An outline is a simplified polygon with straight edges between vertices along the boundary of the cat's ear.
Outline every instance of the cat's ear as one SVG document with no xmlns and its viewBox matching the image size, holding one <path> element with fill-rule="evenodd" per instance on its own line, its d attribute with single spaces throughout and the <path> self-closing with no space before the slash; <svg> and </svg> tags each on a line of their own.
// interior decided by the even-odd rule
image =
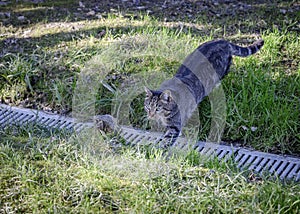
<svg viewBox="0 0 300 214">
<path fill-rule="evenodd" d="M 169 101 L 173 99 L 172 95 L 170 90 L 166 90 L 162 92 L 160 96 L 160 98 L 164 100 L 169 102 Z"/>
<path fill-rule="evenodd" d="M 151 90 L 145 86 L 144 85 L 144 89 L 146 93 L 147 98 L 148 97 L 151 97 L 153 94 Z"/>
</svg>

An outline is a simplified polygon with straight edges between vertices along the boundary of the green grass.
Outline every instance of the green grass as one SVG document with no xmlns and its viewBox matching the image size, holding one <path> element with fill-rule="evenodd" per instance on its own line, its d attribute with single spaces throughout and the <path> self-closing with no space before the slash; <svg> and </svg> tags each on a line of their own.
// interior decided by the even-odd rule
<svg viewBox="0 0 300 214">
<path fill-rule="evenodd" d="M 214 160 L 203 162 L 197 154 L 192 153 L 172 158 L 166 161 L 159 151 L 147 151 L 143 149 L 122 148 L 117 151 L 112 147 L 100 136 L 91 139 L 90 133 L 66 138 L 58 135 L 40 138 L 40 133 L 44 131 L 38 127 L 29 129 L 30 135 L 25 132 L 29 130 L 15 129 L 1 132 L 0 165 L 1 169 L 0 178 L 0 196 L 1 212 L 47 213 L 45 212 L 73 213 L 92 212 L 147 213 L 189 213 L 193 212 L 202 213 L 275 213 L 298 213 L 300 208 L 299 184 L 283 183 L 278 180 L 251 180 L 251 173 L 246 171 L 240 172 L 235 169 L 233 165 L 219 164 Z M 14 131 L 15 138 L 6 133 Z"/>
<path fill-rule="evenodd" d="M 187 16 L 185 5 L 170 5 L 162 11 L 154 7 L 151 15 L 121 5 L 116 11 L 109 12 L 110 7 L 101 7 L 102 19 L 86 16 L 94 2 L 84 1 L 86 8 L 78 11 L 78 1 L 48 1 L 36 4 L 20 1 L 11 1 L 9 5 L 0 7 L 1 12 L 10 12 L 10 18 L 5 17 L 0 23 L 0 101 L 9 104 L 66 114 L 79 112 L 82 107 L 99 114 L 120 112 L 128 115 L 131 126 L 149 128 L 142 105 L 143 99 L 142 93 L 144 85 L 155 88 L 158 82 L 173 75 L 184 58 L 201 43 L 216 38 L 224 38 L 242 45 L 250 44 L 260 35 L 266 42 L 259 54 L 246 58 L 235 58 L 230 73 L 222 82 L 226 100 L 227 118 L 222 140 L 267 152 L 300 155 L 299 114 L 300 79 L 299 28 L 299 13 L 293 1 L 259 2 L 246 1 L 252 6 L 250 10 L 236 10 L 229 16 L 222 5 L 209 5 L 210 9 L 194 13 L 193 17 Z M 130 148 L 118 149 L 110 147 L 109 142 L 115 140 L 99 135 L 71 136 L 51 130 L 31 126 L 19 129 L 15 128 L 0 130 L 0 210 L 5 213 L 14 212 L 38 213 L 53 212 L 66 213 L 99 212 L 172 213 L 298 213 L 300 208 L 299 184 L 285 183 L 278 180 L 257 178 L 250 172 L 237 170 L 235 165 L 220 164 L 215 160 L 205 161 L 197 154 L 190 153 L 166 161 L 159 151 L 149 151 L 142 148 Z M 199 139 L 204 140 L 208 137 L 211 123 L 211 107 L 208 97 L 199 106 L 200 129 Z M 79 87 L 80 73 L 92 70 L 93 84 L 92 94 Z M 123 112 L 115 108 L 125 97 L 131 101 L 129 111 Z M 99 70 L 106 72 L 105 85 L 100 84 Z M 78 106 L 74 105 L 74 94 L 78 96 L 79 92 L 87 92 L 79 98 Z M 105 62 L 105 66 L 98 66 L 97 58 Z M 20 15 L 25 16 L 25 21 L 17 20 Z M 211 10 L 221 15 L 212 15 Z M 288 11 L 283 14 L 279 9 Z M 175 15 L 173 11 L 182 11 Z M 121 4 L 117 0 L 114 5 Z"/>
</svg>

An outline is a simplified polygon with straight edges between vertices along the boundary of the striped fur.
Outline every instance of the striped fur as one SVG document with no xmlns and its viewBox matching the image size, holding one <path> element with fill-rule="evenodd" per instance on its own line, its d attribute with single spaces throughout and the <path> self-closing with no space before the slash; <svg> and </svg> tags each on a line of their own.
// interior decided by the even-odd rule
<svg viewBox="0 0 300 214">
<path fill-rule="evenodd" d="M 254 54 L 259 51 L 260 48 L 264 45 L 264 41 L 262 40 L 258 40 L 253 44 L 247 47 L 241 47 L 237 45 L 230 43 L 229 43 L 232 55 L 243 57 L 246 57 L 250 55 Z"/>
<path fill-rule="evenodd" d="M 158 90 L 151 90 L 145 87 L 146 95 L 144 106 L 149 119 L 159 121 L 166 127 L 166 131 L 164 135 L 161 139 L 164 148 L 172 146 L 178 137 L 182 128 L 190 117 L 197 106 L 212 90 L 229 72 L 229 69 L 232 62 L 232 56 L 246 57 L 255 53 L 263 46 L 264 42 L 263 40 L 259 40 L 247 47 L 241 47 L 239 46 L 224 40 L 214 40 L 201 45 L 185 59 L 172 79 L 164 81 Z"/>
</svg>

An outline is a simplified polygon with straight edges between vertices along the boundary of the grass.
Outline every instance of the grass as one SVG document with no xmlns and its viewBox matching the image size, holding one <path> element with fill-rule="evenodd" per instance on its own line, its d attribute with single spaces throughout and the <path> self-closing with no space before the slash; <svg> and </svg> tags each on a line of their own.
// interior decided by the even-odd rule
<svg viewBox="0 0 300 214">
<path fill-rule="evenodd" d="M 226 123 L 222 140 L 263 151 L 284 154 L 300 155 L 299 132 L 300 59 L 299 26 L 296 21 L 300 18 L 296 3 L 292 1 L 265 2 L 255 3 L 248 1 L 252 9 L 224 10 L 225 5 L 208 5 L 211 10 L 205 10 L 192 2 L 179 5 L 169 4 L 163 13 L 153 5 L 151 15 L 121 5 L 115 12 L 109 12 L 110 7 L 101 7 L 102 20 L 85 14 L 95 8 L 92 1 L 85 1 L 86 7 L 79 10 L 76 1 L 49 1 L 36 4 L 20 1 L 0 7 L 4 13 L 10 12 L 10 18 L 5 15 L 0 27 L 0 100 L 7 104 L 39 109 L 63 114 L 80 113 L 81 103 L 89 110 L 98 114 L 111 113 L 123 113 L 128 116 L 130 125 L 149 129 L 142 106 L 142 93 L 144 85 L 155 88 L 164 79 L 173 75 L 184 58 L 202 42 L 222 37 L 241 45 L 249 44 L 256 40 L 258 33 L 266 41 L 263 49 L 255 55 L 247 58 L 235 58 L 229 75 L 223 80 L 222 84 L 226 99 Z M 234 165 L 219 164 L 216 160 L 204 161 L 196 154 L 188 154 L 166 161 L 159 151 L 150 151 L 132 148 L 116 149 L 109 146 L 111 139 L 100 136 L 72 136 L 39 127 L 27 127 L 0 130 L 0 212 L 61 212 L 87 212 L 188 213 L 192 212 L 207 213 L 298 213 L 300 208 L 299 184 L 258 178 L 253 181 L 251 171 L 239 172 Z M 209 134 L 212 114 L 208 97 L 199 106 L 200 129 L 199 139 L 206 139 Z M 80 73 L 98 68 L 97 58 L 106 63 L 101 68 L 105 75 L 104 85 L 100 83 L 102 76 L 92 72 L 92 93 L 87 93 L 85 88 L 79 88 Z M 116 109 L 124 97 L 129 99 L 129 107 Z M 78 91 L 86 93 L 78 97 L 78 106 L 74 105 Z M 193 8 L 198 8 L 191 17 L 187 16 Z M 112 7 L 116 7 L 122 1 L 115 1 Z M 18 19 L 22 14 L 26 20 Z M 84 101 L 90 101 L 88 106 Z"/>
<path fill-rule="evenodd" d="M 299 196 L 300 186 L 292 183 L 283 183 L 278 180 L 263 180 L 251 181 L 249 172 L 238 172 L 232 165 L 220 164 L 213 160 L 202 162 L 197 154 L 189 154 L 166 161 L 159 151 L 146 152 L 142 149 L 125 148 L 116 151 L 100 136 L 90 139 L 90 133 L 83 133 L 83 136 L 72 136 L 68 138 L 57 135 L 40 137 L 40 132 L 46 132 L 35 127 L 29 136 L 26 130 L 19 129 L 7 131 L 14 131 L 16 137 L 12 137 L 8 134 L 1 132 L 2 143 L 0 153 L 1 172 L 0 177 L 0 197 L 1 211 L 5 213 L 14 212 L 34 213 L 55 212 L 63 213 L 68 212 L 76 213 L 89 212 L 98 212 L 102 213 L 111 212 L 126 213 L 130 212 L 141 213 L 180 213 L 184 212 L 211 213 L 275 213 L 299 213 L 300 205 Z"/>
</svg>

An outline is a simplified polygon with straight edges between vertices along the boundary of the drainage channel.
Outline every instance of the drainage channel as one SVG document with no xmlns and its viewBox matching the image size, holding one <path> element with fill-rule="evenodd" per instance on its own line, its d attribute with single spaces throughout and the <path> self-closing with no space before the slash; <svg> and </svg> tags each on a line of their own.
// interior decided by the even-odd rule
<svg viewBox="0 0 300 214">
<path fill-rule="evenodd" d="M 241 170 L 251 170 L 259 174 L 269 174 L 277 176 L 281 179 L 293 180 L 299 183 L 300 179 L 300 159 L 294 157 L 284 156 L 249 150 L 241 148 L 204 142 L 198 142 L 193 148 L 202 155 L 205 155 L 209 157 L 216 157 L 221 161 L 234 161 Z M 44 127 L 53 129 L 68 130 L 72 132 L 80 132 L 86 128 L 92 127 L 93 123 L 82 123 L 78 122 L 73 118 L 63 116 L 55 114 L 50 114 L 40 111 L 14 107 L 7 106 L 9 105 L 0 104 L 0 129 L 14 125 L 20 126 L 32 123 L 37 124 Z M 161 135 L 157 133 L 139 130 L 128 127 L 121 127 L 121 136 L 132 145 L 135 145 L 146 142 L 150 143 L 158 139 Z M 188 144 L 186 139 L 180 138 L 176 146 L 180 148 L 185 148 Z"/>
</svg>

